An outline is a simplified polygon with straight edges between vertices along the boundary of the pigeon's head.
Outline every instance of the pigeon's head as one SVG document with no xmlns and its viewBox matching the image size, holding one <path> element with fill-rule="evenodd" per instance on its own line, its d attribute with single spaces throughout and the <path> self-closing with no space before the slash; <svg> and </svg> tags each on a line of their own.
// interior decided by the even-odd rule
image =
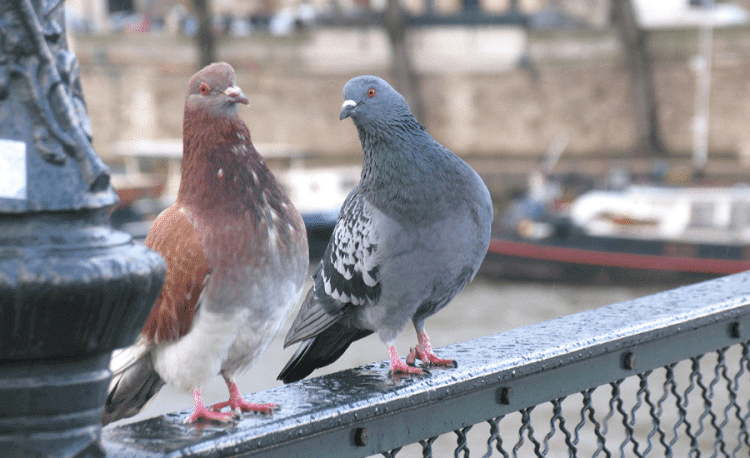
<svg viewBox="0 0 750 458">
<path fill-rule="evenodd" d="M 223 62 L 218 62 L 205 67 L 194 75 L 191 80 L 188 89 L 186 101 L 186 109 L 193 111 L 203 111 L 218 116 L 232 116 L 236 114 L 236 107 L 237 103 L 249 104 L 249 100 L 237 85 L 235 72 L 231 65 Z"/>
<path fill-rule="evenodd" d="M 375 76 L 358 76 L 347 82 L 343 90 L 344 101 L 340 115 L 340 121 L 350 116 L 357 126 L 365 126 L 374 122 L 382 123 L 392 119 L 398 119 L 410 114 L 406 100 L 384 80 Z"/>
</svg>

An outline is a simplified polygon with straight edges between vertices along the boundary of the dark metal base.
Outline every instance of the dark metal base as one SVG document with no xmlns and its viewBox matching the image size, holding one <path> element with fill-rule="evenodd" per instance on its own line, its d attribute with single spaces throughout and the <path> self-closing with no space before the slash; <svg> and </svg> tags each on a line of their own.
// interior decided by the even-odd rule
<svg viewBox="0 0 750 458">
<path fill-rule="evenodd" d="M 55 457 L 72 458 L 103 457 L 104 453 L 99 445 L 100 425 L 110 377 L 108 366 L 113 349 L 131 344 L 137 335 L 161 287 L 165 273 L 165 266 L 159 255 L 132 241 L 129 235 L 111 229 L 107 224 L 106 209 L 83 212 L 43 212 L 18 215 L 0 215 L 0 457 Z"/>
<path fill-rule="evenodd" d="M 103 457 L 104 453 L 98 441 L 101 427 L 102 406 L 106 398 L 110 375 L 108 368 L 110 354 L 101 355 L 70 361 L 25 361 L 3 364 L 0 379 L 0 456 L 7 457 L 25 456 L 34 457 L 49 456 L 51 450 L 56 457 Z"/>
</svg>

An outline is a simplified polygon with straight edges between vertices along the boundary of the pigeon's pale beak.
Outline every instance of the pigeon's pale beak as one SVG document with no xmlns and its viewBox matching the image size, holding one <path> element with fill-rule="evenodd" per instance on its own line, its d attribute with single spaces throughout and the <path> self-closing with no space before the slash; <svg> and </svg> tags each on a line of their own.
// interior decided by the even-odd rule
<svg viewBox="0 0 750 458">
<path fill-rule="evenodd" d="M 353 114 L 355 109 L 357 105 L 357 103 L 352 100 L 346 100 L 343 104 L 342 106 L 342 110 L 340 114 L 340 120 L 344 120 L 345 118 L 349 117 Z"/>
<path fill-rule="evenodd" d="M 238 103 L 249 104 L 249 100 L 244 94 L 240 88 L 236 86 L 229 86 L 223 93 L 228 96 L 233 102 Z"/>
</svg>

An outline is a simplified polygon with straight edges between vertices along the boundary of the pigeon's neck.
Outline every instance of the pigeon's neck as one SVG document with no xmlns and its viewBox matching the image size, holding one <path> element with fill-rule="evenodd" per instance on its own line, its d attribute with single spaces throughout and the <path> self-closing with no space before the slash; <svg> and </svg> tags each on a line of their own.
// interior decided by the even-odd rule
<svg viewBox="0 0 750 458">
<path fill-rule="evenodd" d="M 304 225 L 302 219 L 261 157 L 252 145 L 248 128 L 238 117 L 221 118 L 185 113 L 182 176 L 177 203 L 186 207 L 194 217 L 193 223 L 203 235 L 207 251 L 211 253 L 225 252 L 240 256 L 249 251 L 259 254 L 274 247 L 291 252 L 307 252 Z M 265 239 L 276 243 L 257 243 Z"/>
<path fill-rule="evenodd" d="M 465 198 L 456 192 L 464 178 L 462 161 L 434 140 L 414 118 L 395 124 L 374 129 L 364 129 L 358 126 L 358 130 L 363 149 L 363 167 L 359 188 L 371 202 L 385 212 L 403 218 L 407 218 L 414 213 L 415 209 L 428 213 L 434 208 L 439 208 L 445 204 L 458 205 Z M 419 218 L 431 218 L 431 214 L 421 214 Z"/>
<path fill-rule="evenodd" d="M 182 178 L 178 194 L 178 200 L 212 213 L 225 213 L 233 217 L 263 219 L 263 208 L 268 207 L 282 214 L 281 209 L 288 201 L 269 169 L 251 143 L 249 131 L 243 121 L 237 117 L 218 118 L 197 113 L 186 112 L 184 126 Z"/>
</svg>

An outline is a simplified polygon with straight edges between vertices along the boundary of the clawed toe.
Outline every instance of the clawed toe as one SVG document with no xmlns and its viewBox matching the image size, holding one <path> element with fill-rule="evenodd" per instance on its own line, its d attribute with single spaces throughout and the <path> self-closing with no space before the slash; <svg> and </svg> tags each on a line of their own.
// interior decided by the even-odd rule
<svg viewBox="0 0 750 458">
<path fill-rule="evenodd" d="M 188 424 L 195 423 L 199 421 L 208 421 L 224 423 L 228 423 L 234 420 L 233 414 L 230 412 L 219 412 L 211 410 L 205 408 L 201 409 L 196 408 L 196 409 L 183 423 Z"/>
<path fill-rule="evenodd" d="M 452 359 L 443 359 L 438 357 L 433 353 L 421 352 L 417 349 L 413 348 L 410 352 L 406 359 L 406 364 L 410 366 L 416 366 L 416 359 L 422 361 L 424 367 L 453 368 L 458 368 L 457 361 Z"/>
<path fill-rule="evenodd" d="M 425 331 L 418 332 L 418 345 L 410 350 L 410 352 L 406 359 L 406 364 L 415 365 L 417 359 L 423 362 L 423 367 L 458 368 L 457 361 L 452 359 L 444 359 L 440 358 L 434 353 L 430 344 L 429 339 Z"/>
<path fill-rule="evenodd" d="M 416 366 L 417 353 L 415 348 L 411 348 L 409 353 L 406 358 L 406 364 L 410 366 Z"/>
<path fill-rule="evenodd" d="M 421 368 L 414 367 L 404 364 L 405 365 L 393 368 L 391 368 L 390 373 L 392 375 L 396 374 L 407 375 L 417 375 L 425 373 Z"/>
<path fill-rule="evenodd" d="M 243 407 L 242 410 L 243 412 L 247 412 L 251 411 L 259 413 L 268 414 L 272 414 L 280 408 L 280 406 L 276 404 L 272 403 L 262 404 L 258 404 L 246 403 L 246 407 Z"/>
<path fill-rule="evenodd" d="M 424 365 L 428 367 L 454 368 L 457 368 L 457 361 L 450 359 L 444 359 L 436 358 L 434 359 L 428 358 Z"/>
<path fill-rule="evenodd" d="M 278 410 L 279 406 L 273 403 L 259 404 L 250 403 L 242 399 L 231 399 L 228 401 L 214 404 L 210 408 L 212 411 L 217 412 L 221 411 L 224 407 L 230 407 L 231 411 L 228 413 L 240 418 L 242 412 L 255 412 L 265 414 L 271 414 Z"/>
<path fill-rule="evenodd" d="M 230 406 L 230 404 L 227 400 L 227 402 L 223 402 L 214 404 L 209 407 L 210 410 L 217 412 L 221 411 L 224 407 Z"/>
</svg>

